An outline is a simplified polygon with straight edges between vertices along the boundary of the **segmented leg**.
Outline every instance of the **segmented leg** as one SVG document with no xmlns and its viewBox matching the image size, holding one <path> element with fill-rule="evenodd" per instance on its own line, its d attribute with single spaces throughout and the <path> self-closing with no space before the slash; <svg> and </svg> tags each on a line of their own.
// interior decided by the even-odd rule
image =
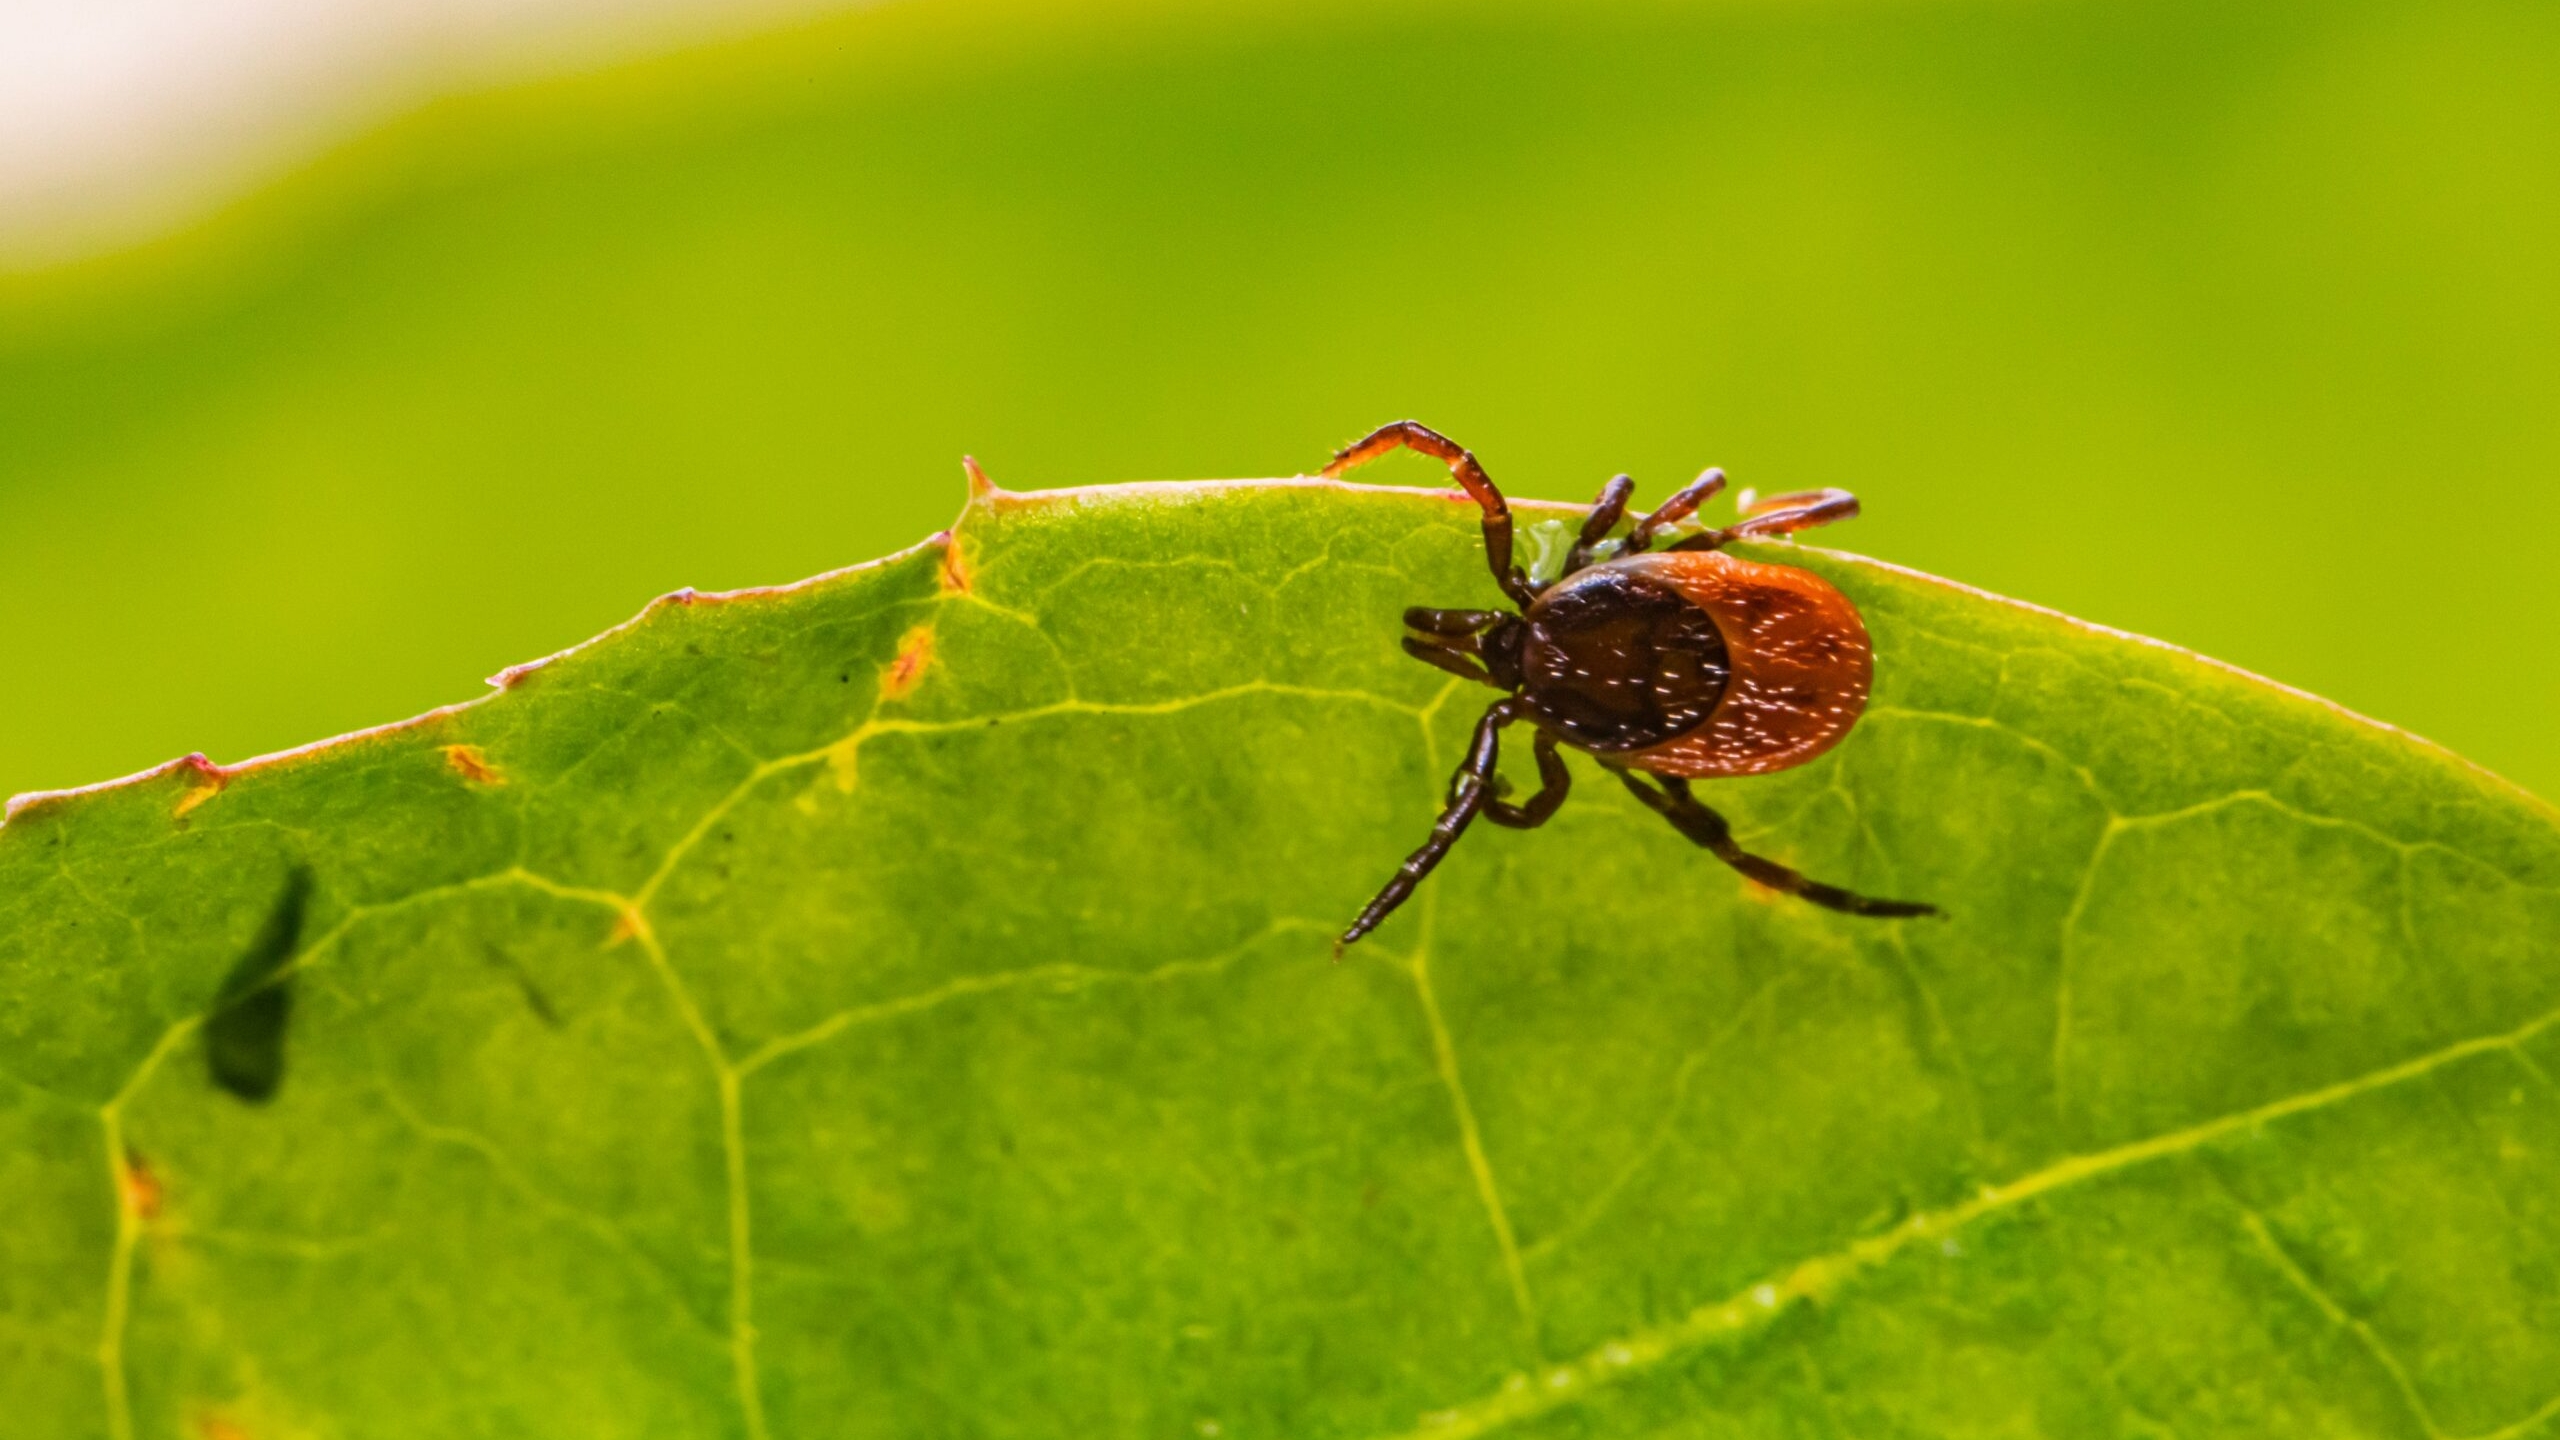
<svg viewBox="0 0 2560 1440">
<path fill-rule="evenodd" d="M 1513 520 L 1506 501 L 1474 456 L 1448 438 L 1413 420 L 1392 422 L 1337 452 L 1319 474 L 1332 479 L 1395 449 L 1406 447 L 1445 463 L 1455 481 L 1482 509 L 1482 531 L 1489 569 L 1506 595 L 1523 608 L 1535 600 L 1537 593 L 1522 570 L 1513 563 Z"/>
<path fill-rule="evenodd" d="M 1720 468 L 1710 467 L 1691 483 L 1667 499 L 1661 506 L 1638 522 L 1631 533 L 1623 553 L 1639 553 L 1649 548 L 1659 530 L 1688 518 L 1704 502 L 1722 490 L 1726 483 L 1726 476 Z"/>
<path fill-rule="evenodd" d="M 1569 555 L 1563 574 L 1570 575 L 1590 565 L 1593 550 L 1620 521 L 1634 489 L 1634 482 L 1630 476 L 1621 473 L 1606 483 L 1596 498 Z"/>
<path fill-rule="evenodd" d="M 1745 511 L 1745 518 L 1729 530 L 1736 535 L 1784 534 L 1853 518 L 1861 512 L 1859 502 L 1853 493 L 1836 487 L 1789 493 L 1756 499 Z"/>
<path fill-rule="evenodd" d="M 1411 895 L 1418 885 L 1438 865 L 1490 799 L 1499 753 L 1500 731 L 1525 711 L 1525 702 L 1511 696 L 1490 706 L 1475 728 L 1467 753 L 1454 776 L 1446 804 L 1427 841 L 1404 861 L 1393 876 L 1339 938 L 1335 950 L 1337 960 L 1344 948 L 1371 932 Z"/>
<path fill-rule="evenodd" d="M 1845 489 L 1829 488 L 1771 496 L 1755 502 L 1746 518 L 1731 526 L 1706 533 L 1672 547 L 1681 550 L 1718 548 L 1734 540 L 1760 536 L 1786 534 L 1855 517 L 1861 511 L 1857 498 Z"/>
<path fill-rule="evenodd" d="M 1663 817 L 1688 838 L 1752 880 L 1826 908 L 1852 914 L 1876 917 L 1913 917 L 1940 913 L 1934 905 L 1869 897 L 1811 879 L 1786 866 L 1744 850 L 1733 840 L 1729 824 L 1718 814 L 1695 799 L 1685 778 L 1656 776 L 1652 785 L 1630 771 L 1618 770 L 1619 778 L 1640 801 Z"/>
<path fill-rule="evenodd" d="M 1484 806 L 1484 818 L 1495 824 L 1516 829 L 1534 829 L 1546 823 L 1566 799 L 1571 786 L 1571 775 L 1558 749 L 1558 743 L 1553 735 L 1541 730 L 1536 735 L 1534 750 L 1542 787 L 1525 804 L 1513 805 L 1499 798 L 1489 799 Z"/>
</svg>

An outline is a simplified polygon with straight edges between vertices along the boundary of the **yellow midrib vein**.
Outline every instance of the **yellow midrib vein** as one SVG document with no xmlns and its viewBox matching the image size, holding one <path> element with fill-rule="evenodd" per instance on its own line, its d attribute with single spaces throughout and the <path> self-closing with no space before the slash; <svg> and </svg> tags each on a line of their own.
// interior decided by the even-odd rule
<svg viewBox="0 0 2560 1440">
<path fill-rule="evenodd" d="M 1540 1325 L 1524 1262 L 1460 1073 L 1454 1043 L 1441 1012 L 1429 975 L 1428 936 L 1407 965 L 1432 1040 L 1436 1070 L 1451 1102 L 1463 1154 L 1491 1228 L 1524 1333 L 1533 1354 L 1538 1353 Z M 1424 921 L 1427 928 L 1432 910 L 1426 897 Z"/>
<path fill-rule="evenodd" d="M 1466 1440 L 1545 1414 L 1640 1375 L 1676 1355 L 1765 1324 L 1794 1302 L 1818 1298 L 1891 1260 L 1916 1241 L 1947 1236 L 1987 1216 L 2072 1185 L 2200 1148 L 2230 1135 L 2412 1080 L 2470 1057 L 2515 1050 L 2560 1021 L 2556 1010 L 2507 1033 L 2465 1040 L 2364 1075 L 2112 1149 L 2071 1157 L 2006 1183 L 1987 1186 L 1960 1204 L 1912 1216 L 1891 1230 L 1854 1241 L 1840 1250 L 1803 1261 L 1724 1300 L 1699 1307 L 1672 1324 L 1629 1334 L 1531 1376 L 1517 1376 L 1490 1395 L 1427 1415 L 1401 1440 Z"/>
</svg>

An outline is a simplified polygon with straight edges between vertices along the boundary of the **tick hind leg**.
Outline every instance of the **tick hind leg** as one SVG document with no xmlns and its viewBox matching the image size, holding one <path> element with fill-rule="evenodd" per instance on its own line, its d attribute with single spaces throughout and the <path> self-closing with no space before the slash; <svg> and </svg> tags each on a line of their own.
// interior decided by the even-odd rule
<svg viewBox="0 0 2560 1440">
<path fill-rule="evenodd" d="M 1810 878 L 1775 861 L 1747 852 L 1732 838 L 1730 826 L 1719 814 L 1696 800 L 1684 778 L 1659 776 L 1650 784 L 1631 771 L 1618 770 L 1619 778 L 1640 801 L 1663 817 L 1689 839 L 1752 880 L 1823 907 L 1850 914 L 1886 918 L 1941 914 L 1937 907 L 1924 903 L 1866 897 Z"/>
<path fill-rule="evenodd" d="M 1437 866 L 1480 812 L 1484 811 L 1492 799 L 1501 730 L 1522 714 L 1523 702 L 1510 697 L 1491 706 L 1477 724 L 1464 759 L 1453 776 L 1445 806 L 1428 839 L 1403 862 L 1393 876 L 1341 936 L 1334 950 L 1337 960 L 1343 949 L 1372 931 L 1400 906 Z M 1543 793 L 1520 811 L 1536 810 Z"/>
<path fill-rule="evenodd" d="M 1319 474 L 1330 479 L 1399 448 L 1411 449 L 1447 464 L 1454 480 L 1481 507 L 1482 529 L 1488 567 L 1506 595 L 1524 607 L 1535 600 L 1537 593 L 1524 573 L 1513 562 L 1513 520 L 1505 500 L 1471 452 L 1417 421 L 1407 420 L 1389 423 L 1337 452 Z"/>
</svg>

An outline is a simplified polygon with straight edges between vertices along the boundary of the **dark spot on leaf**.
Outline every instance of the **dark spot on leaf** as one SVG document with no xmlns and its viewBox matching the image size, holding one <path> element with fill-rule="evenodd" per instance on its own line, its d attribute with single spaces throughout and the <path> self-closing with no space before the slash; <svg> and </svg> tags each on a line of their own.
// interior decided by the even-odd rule
<svg viewBox="0 0 2560 1440">
<path fill-rule="evenodd" d="M 528 971 L 500 946 L 492 943 L 486 947 L 490 963 L 507 974 L 515 982 L 528 1008 L 545 1027 L 558 1030 L 561 1022 L 558 1013 Z"/>
<path fill-rule="evenodd" d="M 283 1078 L 285 1038 L 292 1007 L 292 981 L 284 969 L 298 947 L 311 886 L 310 870 L 297 865 L 291 872 L 261 932 L 225 977 L 203 1029 L 211 1078 L 217 1085 L 244 1101 L 261 1104 L 274 1096 Z"/>
</svg>

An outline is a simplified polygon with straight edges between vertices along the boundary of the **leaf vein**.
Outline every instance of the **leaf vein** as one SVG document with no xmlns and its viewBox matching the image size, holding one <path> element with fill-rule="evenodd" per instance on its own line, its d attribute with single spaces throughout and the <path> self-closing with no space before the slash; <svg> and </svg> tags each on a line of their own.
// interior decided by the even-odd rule
<svg viewBox="0 0 2560 1440">
<path fill-rule="evenodd" d="M 1435 1066 L 1453 1110 L 1462 1152 L 1495 1240 L 1509 1288 L 1533 1355 L 1541 1353 L 1541 1324 L 1520 1248 L 1460 1072 L 1455 1046 L 1429 978 L 1428 953 L 1437 890 L 1427 891 L 1423 902 L 1422 943 L 1406 964 L 1433 1046 Z"/>
<path fill-rule="evenodd" d="M 375 1087 L 387 1110 L 420 1139 L 467 1152 L 478 1158 L 503 1185 L 533 1206 L 584 1232 L 619 1255 L 652 1284 L 691 1323 L 717 1338 L 725 1338 L 725 1330 L 702 1326 L 702 1319 L 685 1301 L 662 1264 L 639 1248 L 629 1235 L 609 1217 L 592 1212 L 551 1193 L 525 1173 L 494 1141 L 468 1128 L 432 1121 L 418 1112 L 387 1083 Z M 369 1244 L 376 1236 L 362 1237 Z"/>
<path fill-rule="evenodd" d="M 742 801 L 772 776 L 830 761 L 845 767 L 870 739 L 887 734 L 941 734 L 974 731 L 1001 724 L 1017 724 L 1069 715 L 1167 715 L 1248 696 L 1271 695 L 1371 704 L 1405 716 L 1426 713 L 1366 690 L 1307 686 L 1264 680 L 1255 680 L 1196 694 L 1151 702 L 1107 702 L 1073 698 L 1015 711 L 947 720 L 916 720 L 874 715 L 843 736 L 816 748 L 763 761 L 705 810 L 702 816 L 677 840 L 632 896 L 632 905 L 645 910 L 704 837 Z"/>
<path fill-rule="evenodd" d="M 1261 944 L 1292 930 L 1329 934 L 1330 926 L 1308 919 L 1287 916 L 1228 949 L 1208 958 L 1174 962 L 1144 970 L 1118 970 L 1067 962 L 1039 965 L 961 978 L 930 989 L 843 1009 L 804 1029 L 767 1041 L 736 1065 L 741 1080 L 783 1057 L 823 1044 L 854 1029 L 927 1012 L 961 999 L 1044 985 L 1059 993 L 1073 993 L 1114 984 L 1144 985 L 1187 976 L 1221 973 Z"/>
<path fill-rule="evenodd" d="M 2016 1208 L 2039 1197 L 2144 1164 L 2189 1152 L 2253 1128 L 2350 1101 L 2359 1096 L 2410 1081 L 2470 1057 L 2516 1049 L 2560 1022 L 2558 1009 L 2507 1032 L 2475 1037 L 2319 1088 L 2105 1150 L 2074 1155 L 2009 1181 L 1987 1186 L 1959 1204 L 1917 1214 L 1889 1230 L 1855 1240 L 1840 1249 L 1806 1259 L 1720 1302 L 1699 1307 L 1673 1323 L 1631 1333 L 1545 1371 L 1535 1384 L 1516 1380 L 1492 1394 L 1423 1416 L 1408 1440 L 1454 1440 L 1488 1434 L 1576 1403 L 1702 1346 L 1755 1332 L 1795 1303 L 1821 1299 L 1892 1260 L 1917 1240 L 1947 1236 L 1993 1214 Z M 2533 1425 L 2560 1411 L 2560 1399 L 2518 1425 Z M 2512 1427 L 2489 1440 L 2503 1440 L 2521 1430 Z"/>
<path fill-rule="evenodd" d="M 2445 1435 L 2402 1362 L 2392 1353 L 2368 1323 L 2348 1311 L 2303 1266 L 2266 1223 L 2263 1215 L 2216 1176 L 2216 1181 L 2239 1214 L 2242 1225 L 2254 1243 L 2286 1281 L 2332 1323 L 2349 1334 L 2385 1374 L 2413 1418 L 2430 1440 L 2445 1440 Z"/>
<path fill-rule="evenodd" d="M 1789 969 L 1761 982 L 1741 1003 L 1723 1026 L 1683 1059 L 1673 1076 L 1672 1095 L 1645 1144 L 1605 1183 L 1569 1222 L 1523 1250 L 1524 1260 L 1537 1260 L 1587 1231 L 1610 1208 L 1638 1174 L 1669 1146 L 1688 1103 L 1688 1093 L 1698 1067 L 1745 1027 L 1790 979 L 1807 972 Z"/>
</svg>

